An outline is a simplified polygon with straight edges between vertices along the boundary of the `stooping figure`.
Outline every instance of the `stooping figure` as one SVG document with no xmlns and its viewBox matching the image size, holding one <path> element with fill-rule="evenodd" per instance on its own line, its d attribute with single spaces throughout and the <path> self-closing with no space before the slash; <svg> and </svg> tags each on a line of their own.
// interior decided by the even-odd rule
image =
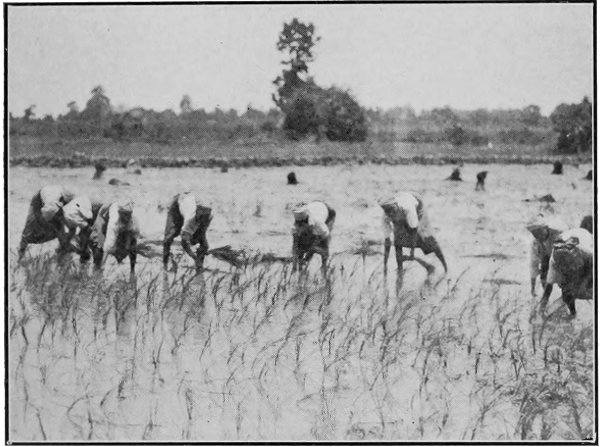
<svg viewBox="0 0 600 447">
<path fill-rule="evenodd" d="M 475 191 L 485 191 L 485 182 L 487 175 L 488 171 L 480 171 L 476 176 L 477 181 L 476 182 L 476 186 Z"/>
<path fill-rule="evenodd" d="M 551 174 L 556 175 L 562 175 L 563 173 L 563 163 L 560 161 L 555 161 L 553 164 L 553 170 Z"/>
<path fill-rule="evenodd" d="M 90 242 L 95 268 L 100 271 L 104 265 L 109 255 L 113 255 L 119 264 L 128 256 L 130 261 L 130 274 L 132 279 L 135 274 L 135 267 L 137 255 L 137 241 L 140 235 L 139 226 L 136 218 L 133 214 L 133 204 L 130 202 L 115 202 L 101 207 L 94 222 L 90 237 Z"/>
<path fill-rule="evenodd" d="M 94 174 L 92 178 L 94 180 L 98 180 L 102 178 L 103 174 L 106 170 L 107 169 L 105 165 L 103 163 L 99 162 L 95 164 L 95 170 Z"/>
<path fill-rule="evenodd" d="M 103 205 L 103 203 L 92 198 L 91 203 L 92 218 L 89 220 L 90 224 L 87 227 L 80 229 L 76 236 L 71 240 L 70 247 L 71 250 L 79 254 L 81 263 L 86 263 L 93 257 L 93 248 L 91 242 L 91 236 L 93 232 L 94 224 Z M 71 202 L 64 207 L 66 208 L 71 206 Z"/>
<path fill-rule="evenodd" d="M 546 282 L 553 246 L 562 232 L 566 231 L 568 227 L 563 221 L 553 218 L 546 218 L 540 215 L 533 219 L 526 227 L 533 237 L 530 246 L 530 275 L 531 295 L 535 297 L 536 278 L 540 276 L 542 288 L 546 290 L 547 284 Z"/>
<path fill-rule="evenodd" d="M 422 199 L 416 194 L 408 192 L 401 192 L 394 196 L 380 199 L 378 203 L 384 211 L 382 223 L 384 238 L 384 276 L 387 277 L 387 265 L 393 236 L 398 268 L 396 284 L 397 291 L 401 290 L 403 283 L 403 261 L 407 259 L 420 261 L 414 257 L 414 248 L 420 248 L 425 255 L 434 253 L 441 263 L 447 273 L 447 265 L 440 247 L 432 232 Z M 410 258 L 405 258 L 403 254 L 403 247 L 410 248 Z M 433 267 L 426 265 L 429 273 L 433 272 Z"/>
<path fill-rule="evenodd" d="M 305 269 L 314 254 L 319 254 L 321 257 L 321 269 L 324 275 L 327 273 L 327 264 L 329 256 L 329 246 L 331 239 L 331 232 L 335 223 L 336 211 L 324 202 L 320 201 L 314 201 L 307 204 L 303 203 L 298 204 L 294 210 L 294 225 L 292 230 L 293 242 L 292 252 L 293 256 L 293 271 L 299 270 L 301 272 Z"/>
<path fill-rule="evenodd" d="M 92 212 L 90 199 L 82 195 L 77 196 L 71 191 L 63 186 L 57 185 L 49 185 L 42 188 L 32 197 L 28 213 L 18 249 L 18 258 L 22 259 L 29 244 L 40 244 L 58 238 L 59 244 L 57 253 L 60 259 L 70 251 L 70 244 L 78 229 L 86 228 L 92 223 Z"/>
<path fill-rule="evenodd" d="M 589 300 L 593 299 L 593 279 L 594 273 L 593 262 L 594 240 L 590 232 L 583 228 L 576 228 L 561 233 L 554 244 L 550 260 L 546 286 L 541 303 L 541 307 L 544 311 L 552 290 L 552 285 L 556 284 L 560 287 L 562 294 L 562 299 L 567 306 L 572 317 L 576 315 L 575 299 Z"/>
<path fill-rule="evenodd" d="M 167 269 L 171 246 L 175 238 L 181 234 L 181 241 L 183 250 L 187 254 L 194 260 L 197 271 L 202 270 L 205 257 L 209 249 L 209 245 L 206 237 L 206 233 L 212 219 L 212 212 L 211 208 L 204 206 L 194 193 L 188 192 L 184 192 L 175 196 L 168 206 L 166 223 L 163 246 L 163 264 L 165 269 Z M 193 252 L 191 246 L 198 245 L 196 253 Z"/>
</svg>

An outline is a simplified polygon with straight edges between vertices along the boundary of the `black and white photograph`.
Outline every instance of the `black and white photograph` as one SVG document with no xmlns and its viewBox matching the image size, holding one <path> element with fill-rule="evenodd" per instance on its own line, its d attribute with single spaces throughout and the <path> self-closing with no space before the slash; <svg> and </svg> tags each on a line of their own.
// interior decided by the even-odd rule
<svg viewBox="0 0 600 447">
<path fill-rule="evenodd" d="M 5 443 L 327 443 L 384 442 L 412 444 L 559 442 L 598 446 L 596 142 L 596 2 L 404 2 L 26 3 L 4 2 L 4 265 Z"/>
</svg>

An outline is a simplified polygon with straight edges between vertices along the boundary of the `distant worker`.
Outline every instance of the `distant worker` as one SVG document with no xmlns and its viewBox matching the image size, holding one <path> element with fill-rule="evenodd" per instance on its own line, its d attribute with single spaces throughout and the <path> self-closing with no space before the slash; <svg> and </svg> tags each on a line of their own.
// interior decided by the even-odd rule
<svg viewBox="0 0 600 447">
<path fill-rule="evenodd" d="M 292 250 L 293 256 L 293 271 L 299 270 L 301 273 L 309 262 L 314 254 L 319 254 L 321 257 L 321 267 L 323 274 L 326 274 L 329 255 L 329 247 L 331 239 L 331 234 L 335 222 L 336 214 L 335 210 L 323 201 L 315 201 L 308 203 L 299 203 L 294 210 L 294 226 L 292 230 L 293 242 Z"/>
<path fill-rule="evenodd" d="M 297 185 L 298 183 L 295 172 L 291 171 L 293 172 L 289 172 L 287 176 L 287 184 L 290 185 Z"/>
<path fill-rule="evenodd" d="M 125 181 L 122 181 L 116 178 L 111 178 L 107 183 L 113 186 L 130 186 L 130 183 Z"/>
<path fill-rule="evenodd" d="M 384 211 L 382 223 L 384 236 L 384 276 L 387 276 L 387 265 L 393 236 L 398 268 L 397 280 L 396 284 L 398 292 L 402 287 L 403 281 L 403 260 L 408 259 L 414 259 L 414 248 L 420 248 L 426 256 L 434 252 L 447 273 L 447 265 L 441 249 L 432 232 L 427 214 L 425 211 L 423 202 L 419 195 L 409 192 L 400 192 L 394 196 L 380 199 L 378 203 Z M 410 248 L 410 257 L 405 259 L 403 252 L 403 247 Z"/>
<path fill-rule="evenodd" d="M 105 165 L 102 163 L 96 163 L 95 166 L 95 170 L 94 174 L 92 178 L 94 180 L 98 180 L 102 178 L 103 174 L 106 170 L 107 169 Z"/>
<path fill-rule="evenodd" d="M 136 218 L 133 214 L 133 204 L 130 202 L 122 201 L 105 205 L 101 207 L 95 220 L 90 237 L 90 243 L 92 250 L 95 268 L 99 270 L 104 266 L 109 255 L 113 255 L 119 264 L 128 256 L 130 261 L 130 273 L 132 278 L 135 273 L 135 267 L 137 255 L 137 241 L 140 235 L 139 226 Z"/>
<path fill-rule="evenodd" d="M 462 181 L 461 175 L 460 168 L 457 167 L 456 169 L 455 167 L 452 173 L 446 180 L 455 181 Z"/>
<path fill-rule="evenodd" d="M 476 186 L 475 190 L 477 191 L 481 190 L 485 191 L 485 182 L 487 175 L 488 171 L 482 171 L 477 174 L 476 178 L 477 178 Z"/>
<path fill-rule="evenodd" d="M 567 230 L 568 226 L 560 220 L 545 217 L 540 215 L 530 222 L 526 227 L 533 237 L 530 247 L 530 273 L 531 295 L 535 297 L 536 278 L 540 276 L 542 288 L 546 288 L 546 282 L 553 245 L 555 243 L 562 232 Z"/>
<path fill-rule="evenodd" d="M 205 257 L 209 249 L 209 245 L 206 237 L 206 233 L 212 219 L 212 211 L 209 207 L 202 205 L 200 199 L 194 194 L 190 192 L 184 192 L 175 196 L 168 205 L 166 223 L 163 246 L 163 264 L 165 269 L 167 269 L 170 255 L 170 250 L 172 243 L 177 236 L 181 234 L 182 249 L 194 260 L 197 271 L 202 270 Z M 198 245 L 196 253 L 193 253 L 191 246 Z"/>
<path fill-rule="evenodd" d="M 128 173 L 133 174 L 138 174 L 138 175 L 142 174 L 141 167 L 141 166 L 138 161 L 132 158 L 126 162 L 125 167 Z"/>
<path fill-rule="evenodd" d="M 563 173 L 563 163 L 560 161 L 555 161 L 553 164 L 553 170 L 551 174 L 556 175 L 562 175 Z"/>
<path fill-rule="evenodd" d="M 58 256 L 61 257 L 70 251 L 69 246 L 78 229 L 84 228 L 91 224 L 92 214 L 90 199 L 84 196 L 76 196 L 71 190 L 59 185 L 49 185 L 42 188 L 32 197 L 29 209 L 18 250 L 18 258 L 22 259 L 29 244 L 40 244 L 59 238 Z"/>
<path fill-rule="evenodd" d="M 594 238 L 586 229 L 578 228 L 561 233 L 554 245 L 550 261 L 546 287 L 541 302 L 541 309 L 545 309 L 552 291 L 552 285 L 556 284 L 561 288 L 562 299 L 567 306 L 572 317 L 576 315 L 575 299 L 589 300 L 593 299 L 594 257 Z"/>
</svg>

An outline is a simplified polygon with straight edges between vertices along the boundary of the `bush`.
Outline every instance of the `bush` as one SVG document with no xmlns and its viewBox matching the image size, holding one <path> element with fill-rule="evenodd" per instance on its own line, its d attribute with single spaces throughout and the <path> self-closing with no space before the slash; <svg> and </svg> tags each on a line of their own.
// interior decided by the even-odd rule
<svg viewBox="0 0 600 447">
<path fill-rule="evenodd" d="M 289 138 L 295 139 L 303 137 L 309 134 L 319 134 L 319 124 L 325 119 L 321 116 L 324 115 L 323 111 L 318 109 L 324 105 L 321 99 L 317 88 L 303 89 L 296 89 L 291 96 L 286 106 L 283 128 L 288 134 Z"/>
<path fill-rule="evenodd" d="M 365 141 L 367 134 L 367 128 L 364 111 L 348 92 L 332 87 L 327 92 L 327 113 L 326 134 L 328 139 L 332 141 Z"/>
<path fill-rule="evenodd" d="M 312 83 L 295 90 L 286 105 L 285 116 L 283 127 L 290 137 L 296 139 L 312 133 L 320 138 L 324 135 L 331 141 L 365 141 L 367 134 L 367 126 L 364 111 L 349 93 L 334 87 L 324 90 Z"/>
<path fill-rule="evenodd" d="M 559 104 L 550 116 L 550 119 L 554 130 L 559 133 L 556 147 L 556 151 L 560 153 L 579 153 L 590 152 L 593 146 L 592 123 L 592 105 L 586 96 L 580 104 Z"/>
<path fill-rule="evenodd" d="M 524 127 L 525 128 L 503 130 L 499 131 L 497 135 L 497 139 L 502 143 L 509 144 L 526 144 L 537 145 L 544 141 L 544 137 L 528 128 Z"/>
</svg>

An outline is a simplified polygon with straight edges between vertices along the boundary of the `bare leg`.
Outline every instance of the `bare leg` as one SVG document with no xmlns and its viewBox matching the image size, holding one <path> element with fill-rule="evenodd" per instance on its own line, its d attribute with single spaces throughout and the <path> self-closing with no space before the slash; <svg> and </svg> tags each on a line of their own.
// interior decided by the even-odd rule
<svg viewBox="0 0 600 447">
<path fill-rule="evenodd" d="M 569 310 L 571 317 L 575 317 L 576 316 L 575 297 L 570 293 L 563 293 L 562 298 Z"/>
<path fill-rule="evenodd" d="M 168 262 L 170 257 L 170 250 L 173 240 L 173 239 L 168 238 L 170 239 L 165 239 L 163 243 L 163 264 L 164 270 L 167 270 L 168 266 Z"/>
<path fill-rule="evenodd" d="M 553 287 L 552 284 L 547 284 L 545 287 L 543 295 L 540 304 L 540 309 L 542 312 L 546 309 L 550 295 L 551 295 Z"/>
<path fill-rule="evenodd" d="M 307 272 L 308 270 L 308 266 L 314 254 L 313 252 L 308 252 L 310 253 L 307 253 L 303 256 L 301 256 L 300 265 L 300 271 L 303 272 Z"/>
<path fill-rule="evenodd" d="M 94 270 L 96 273 L 100 273 L 102 269 L 104 256 L 103 249 L 99 248 L 94 248 L 93 251 L 93 258 Z"/>
<path fill-rule="evenodd" d="M 391 240 L 387 237 L 384 242 L 384 264 L 383 266 L 384 278 L 387 278 L 387 264 L 388 262 L 391 245 Z"/>
<path fill-rule="evenodd" d="M 439 245 L 438 245 L 434 252 L 436 256 L 440 261 L 443 267 L 445 272 L 447 273 L 448 270 L 446 261 L 444 256 Z"/>
<path fill-rule="evenodd" d="M 428 274 L 432 274 L 435 270 L 435 267 L 431 264 L 424 260 L 418 257 L 412 256 L 411 257 L 404 259 L 406 260 L 410 260 L 415 261 L 425 268 L 427 270 Z"/>
<path fill-rule="evenodd" d="M 541 282 L 543 287 L 546 288 L 547 284 L 546 281 L 549 269 L 550 259 L 549 255 L 547 256 L 542 259 L 541 264 L 541 270 L 540 274 Z"/>
<path fill-rule="evenodd" d="M 202 245 L 202 242 L 196 252 L 196 269 L 197 273 L 203 271 L 203 266 L 205 257 L 207 252 L 208 252 L 208 248 Z"/>
<path fill-rule="evenodd" d="M 18 261 L 21 261 L 24 256 L 28 244 L 24 238 L 22 238 L 19 245 L 18 252 Z"/>
<path fill-rule="evenodd" d="M 293 258 L 292 268 L 292 272 L 296 272 L 300 267 L 300 260 L 298 242 L 298 236 L 295 234 L 293 234 L 292 259 Z"/>
<path fill-rule="evenodd" d="M 130 281 L 135 281 L 135 267 L 136 263 L 137 253 L 133 252 L 129 252 L 130 268 Z"/>
<path fill-rule="evenodd" d="M 322 249 L 321 253 L 322 263 L 321 268 L 323 276 L 327 275 L 328 264 L 329 252 L 328 243 L 327 241 L 327 246 Z"/>
<path fill-rule="evenodd" d="M 403 250 L 401 246 L 396 245 L 395 250 L 397 265 L 396 289 L 396 294 L 399 294 L 403 286 L 403 274 L 404 276 L 403 267 L 403 260 L 404 262 Z"/>
</svg>

